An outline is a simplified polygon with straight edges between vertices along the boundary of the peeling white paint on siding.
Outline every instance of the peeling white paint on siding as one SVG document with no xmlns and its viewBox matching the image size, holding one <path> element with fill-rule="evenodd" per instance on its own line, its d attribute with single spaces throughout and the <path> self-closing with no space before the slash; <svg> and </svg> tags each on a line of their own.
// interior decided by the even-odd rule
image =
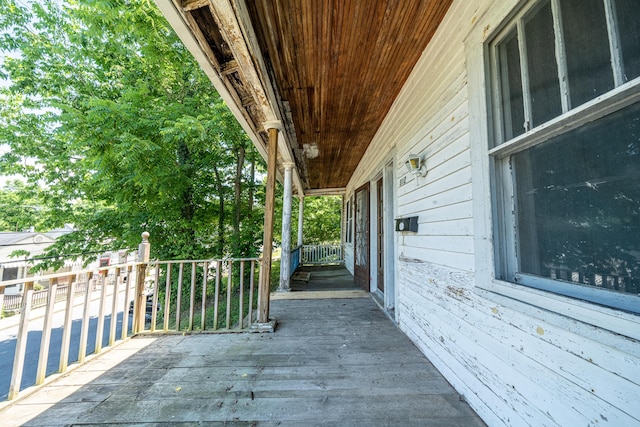
<svg viewBox="0 0 640 427">
<path fill-rule="evenodd" d="M 345 244 L 344 249 L 345 266 L 349 272 L 353 275 L 354 275 L 354 248 L 353 244 Z"/>
<path fill-rule="evenodd" d="M 637 376 L 639 360 L 627 354 L 571 333 L 541 320 L 529 317 L 503 306 L 497 306 L 473 292 L 472 276 L 409 258 L 400 265 L 402 305 L 401 329 L 419 338 L 418 345 L 438 354 L 443 364 L 448 365 L 452 359 L 466 367 L 488 392 L 494 393 L 507 404 L 512 405 L 519 401 L 528 408 L 539 408 L 539 413 L 531 413 L 526 417 L 536 421 L 536 425 L 586 425 L 606 422 L 599 417 L 603 414 L 611 425 L 633 425 L 640 416 L 640 408 L 635 403 L 639 385 L 620 376 L 621 371 Z M 519 407 L 518 414 L 528 414 Z"/>
</svg>

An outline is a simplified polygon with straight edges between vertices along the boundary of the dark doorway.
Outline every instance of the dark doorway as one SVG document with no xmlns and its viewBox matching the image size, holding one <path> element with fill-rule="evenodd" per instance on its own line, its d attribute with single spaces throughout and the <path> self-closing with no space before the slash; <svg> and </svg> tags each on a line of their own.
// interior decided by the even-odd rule
<svg viewBox="0 0 640 427">
<path fill-rule="evenodd" d="M 384 215 L 383 184 L 383 180 L 381 177 L 376 183 L 377 207 L 377 214 L 376 212 L 377 220 L 377 287 L 380 292 L 384 293 L 384 265 L 385 261 L 384 252 Z"/>
</svg>

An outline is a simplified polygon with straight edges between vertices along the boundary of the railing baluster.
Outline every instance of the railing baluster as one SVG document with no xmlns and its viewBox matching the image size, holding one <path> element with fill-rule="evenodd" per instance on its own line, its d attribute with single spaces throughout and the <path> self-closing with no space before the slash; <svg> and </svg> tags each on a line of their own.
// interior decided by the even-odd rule
<svg viewBox="0 0 640 427">
<path fill-rule="evenodd" d="M 151 316 L 151 320 L 150 331 L 155 333 L 157 322 L 157 309 L 159 293 L 159 285 L 160 267 L 161 265 L 159 261 L 156 265 L 153 288 L 152 301 Z M 145 302 L 145 317 L 146 315 L 146 300 Z"/>
<path fill-rule="evenodd" d="M 207 290 L 208 276 L 207 272 L 208 268 L 208 262 L 205 261 L 203 267 L 203 283 L 202 296 L 201 319 L 201 331 L 204 331 L 206 328 L 206 298 Z"/>
<path fill-rule="evenodd" d="M 79 279 L 77 274 L 72 276 L 68 276 L 69 283 L 66 298 L 65 313 L 64 320 L 63 333 L 61 345 L 59 367 L 59 372 L 63 373 L 67 370 L 70 346 L 70 342 L 73 316 L 73 310 L 75 295 L 78 279 Z"/>
<path fill-rule="evenodd" d="M 182 288 L 184 264 L 183 262 L 180 262 L 179 266 L 178 285 L 177 290 L 176 313 L 176 331 L 180 331 L 181 314 Z"/>
<path fill-rule="evenodd" d="M 249 299 L 249 306 L 248 325 L 250 326 L 252 323 L 253 306 L 254 290 L 254 279 L 255 261 L 251 260 L 250 278 Z"/>
<path fill-rule="evenodd" d="M 243 330 L 244 318 L 243 320 L 244 310 L 244 282 L 244 271 L 245 261 L 241 259 L 240 264 L 240 269 L 239 292 L 239 329 Z"/>
<path fill-rule="evenodd" d="M 218 316 L 219 304 L 220 281 L 221 279 L 221 264 L 222 266 L 220 259 L 216 263 L 216 276 L 215 280 L 214 303 L 214 314 L 213 329 L 216 330 L 218 329 L 218 322 L 219 314 Z"/>
<path fill-rule="evenodd" d="M 129 312 L 130 302 L 130 296 L 131 288 L 130 284 L 131 280 L 131 274 L 132 266 L 127 266 L 124 279 L 125 285 L 124 294 L 123 311 L 123 315 L 121 335 L 122 340 L 126 339 L 128 335 Z"/>
<path fill-rule="evenodd" d="M 48 299 L 46 307 L 41 339 L 36 377 L 36 385 L 39 385 L 43 383 L 46 375 L 46 370 L 49 352 L 51 331 L 56 298 L 56 294 L 58 285 L 58 278 L 54 278 L 49 281 L 49 286 Z"/>
<path fill-rule="evenodd" d="M 97 329 L 96 336 L 95 349 L 94 353 L 97 354 L 101 352 L 103 343 L 104 325 L 105 312 L 106 292 L 107 288 L 106 283 L 106 270 L 99 270 L 99 276 L 101 283 L 101 288 L 99 304 L 99 311 Z"/>
<path fill-rule="evenodd" d="M 189 326 L 188 330 L 193 332 L 194 324 L 195 300 L 195 296 L 196 274 L 196 263 L 192 261 L 192 266 L 190 296 L 190 309 Z"/>
<path fill-rule="evenodd" d="M 20 388 L 23 372 L 29 326 L 29 321 L 33 295 L 33 281 L 25 283 L 22 308 L 19 325 L 11 379 L 8 396 L 8 400 L 12 400 L 18 396 Z"/>
<path fill-rule="evenodd" d="M 343 255 L 343 249 L 341 244 L 331 245 L 333 244 L 323 245 L 303 245 L 301 249 L 301 255 L 300 264 L 320 264 L 329 263 L 344 262 Z"/>
<path fill-rule="evenodd" d="M 92 293 L 91 289 L 90 282 L 92 278 L 92 273 L 88 273 L 86 280 L 86 288 L 84 300 L 84 304 L 82 322 L 78 356 L 78 362 L 82 363 L 85 361 L 89 326 L 89 317 L 90 311 L 91 293 Z"/>
<path fill-rule="evenodd" d="M 119 295 L 119 289 L 120 275 L 121 269 L 116 267 L 114 282 L 113 281 L 112 297 L 111 316 L 109 338 L 109 346 L 112 346 L 114 344 L 116 335 L 117 317 L 117 304 Z M 124 327 L 124 322 L 122 323 L 123 327 Z"/>
<path fill-rule="evenodd" d="M 170 301 L 171 293 L 171 269 L 172 263 L 168 263 L 167 268 L 165 286 L 165 296 L 164 317 L 163 328 L 164 332 L 167 332 L 169 327 Z"/>
<path fill-rule="evenodd" d="M 231 302 L 232 280 L 232 262 L 233 261 L 229 260 L 228 270 L 227 283 L 227 294 L 226 317 L 226 329 L 230 329 L 230 322 Z"/>
</svg>

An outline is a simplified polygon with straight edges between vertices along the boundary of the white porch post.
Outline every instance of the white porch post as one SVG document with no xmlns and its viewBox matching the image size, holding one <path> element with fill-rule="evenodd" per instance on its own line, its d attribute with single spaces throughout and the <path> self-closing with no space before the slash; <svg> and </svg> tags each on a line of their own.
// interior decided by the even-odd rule
<svg viewBox="0 0 640 427">
<path fill-rule="evenodd" d="M 304 207 L 304 195 L 301 194 L 299 198 L 299 214 L 298 223 L 297 246 L 302 246 L 303 244 L 303 229 Z"/>
<path fill-rule="evenodd" d="M 291 240 L 292 199 L 292 175 L 293 163 L 284 163 L 284 170 L 283 210 L 282 227 L 281 263 L 280 268 L 280 282 L 278 291 L 290 291 L 290 282 Z"/>
</svg>

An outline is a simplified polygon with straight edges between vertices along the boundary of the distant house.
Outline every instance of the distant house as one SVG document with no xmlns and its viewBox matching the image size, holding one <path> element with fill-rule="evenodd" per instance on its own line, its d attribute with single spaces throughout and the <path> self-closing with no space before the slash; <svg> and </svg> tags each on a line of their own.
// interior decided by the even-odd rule
<svg viewBox="0 0 640 427">
<path fill-rule="evenodd" d="M 36 232 L 32 230 L 21 232 L 0 232 L 0 276 L 2 280 L 10 280 L 33 276 L 27 271 L 31 264 L 30 260 L 39 256 L 61 236 L 72 232 L 73 228 L 69 226 L 64 226 L 66 227 L 46 232 Z M 5 294 L 9 295 L 22 293 L 22 285 L 10 285 L 5 290 Z M 11 254 L 18 250 L 28 251 L 29 255 L 25 257 L 12 258 Z M 72 267 L 71 264 L 64 267 L 70 271 Z"/>
</svg>

